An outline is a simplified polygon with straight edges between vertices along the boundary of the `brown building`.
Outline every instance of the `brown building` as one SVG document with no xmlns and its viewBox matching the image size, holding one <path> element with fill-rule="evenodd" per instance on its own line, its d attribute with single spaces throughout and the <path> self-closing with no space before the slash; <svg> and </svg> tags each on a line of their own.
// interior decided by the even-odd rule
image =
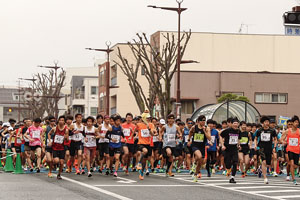
<svg viewBox="0 0 300 200">
<path fill-rule="evenodd" d="M 224 72 L 208 71 L 181 71 L 181 87 L 182 109 L 182 118 L 186 118 L 190 116 L 195 109 L 207 104 L 217 103 L 217 98 L 226 93 L 231 93 L 248 97 L 252 105 L 257 108 L 261 115 L 267 115 L 277 120 L 279 116 L 291 116 L 295 114 L 299 115 L 300 113 L 299 101 L 300 97 L 300 73 L 292 73 L 248 72 L 235 72 L 228 71 Z M 175 99 L 176 88 L 172 87 L 172 95 Z M 176 85 L 175 81 L 172 86 Z"/>
</svg>

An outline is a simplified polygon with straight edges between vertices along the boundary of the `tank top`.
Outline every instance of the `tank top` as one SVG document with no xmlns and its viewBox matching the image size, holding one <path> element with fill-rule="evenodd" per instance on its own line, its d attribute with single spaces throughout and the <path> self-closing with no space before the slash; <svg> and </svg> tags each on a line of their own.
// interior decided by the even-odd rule
<svg viewBox="0 0 300 200">
<path fill-rule="evenodd" d="M 106 133 L 108 129 L 104 126 L 104 123 L 103 123 L 100 131 L 100 135 L 101 137 L 105 137 Z M 100 138 L 99 141 L 99 143 L 109 143 L 109 139 L 105 138 Z M 109 127 L 111 126 L 109 125 L 108 125 Z"/>
<path fill-rule="evenodd" d="M 110 135 L 111 139 L 117 140 L 114 142 L 111 140 L 110 139 L 109 146 L 109 147 L 114 148 L 120 148 L 122 146 L 121 141 L 121 136 L 123 136 L 123 134 L 121 124 L 119 127 L 115 127 L 113 124 L 112 128 L 112 132 L 111 130 Z"/>
<path fill-rule="evenodd" d="M 198 125 L 195 126 L 195 130 L 192 140 L 192 144 L 195 145 L 200 145 L 202 146 L 203 145 L 204 147 L 207 141 L 207 137 L 206 139 L 205 133 L 203 129 L 199 129 Z"/>
<path fill-rule="evenodd" d="M 56 130 L 54 136 L 52 148 L 53 150 L 58 151 L 64 150 L 64 138 L 67 127 L 68 126 L 64 126 L 63 131 L 62 129 L 61 131 L 57 125 Z"/>
<path fill-rule="evenodd" d="M 163 141 L 163 147 L 176 147 L 176 133 L 177 131 L 176 126 L 174 123 L 172 127 L 170 127 L 167 125 L 164 126 L 165 130 Z"/>
<path fill-rule="evenodd" d="M 88 127 L 85 127 L 85 131 L 86 137 L 88 141 L 86 142 L 85 140 L 84 145 L 84 146 L 89 147 L 96 147 L 96 145 L 97 145 L 95 136 L 96 136 L 95 132 L 95 128 L 93 125 L 92 127 L 89 131 L 87 128 Z"/>
<path fill-rule="evenodd" d="M 292 133 L 291 129 L 288 130 L 287 139 L 287 146 L 286 151 L 289 152 L 289 151 L 294 153 L 299 154 L 300 152 L 300 146 L 299 148 L 300 142 L 300 133 L 298 128 L 297 127 L 296 133 Z"/>
<path fill-rule="evenodd" d="M 82 140 L 83 138 L 83 133 L 82 135 L 84 128 L 84 127 L 81 123 L 81 127 L 79 128 L 76 123 L 74 123 L 74 133 L 72 137 L 72 140 L 76 142 L 78 142 Z M 81 132 L 76 134 L 75 132 L 77 131 L 79 131 Z"/>
</svg>

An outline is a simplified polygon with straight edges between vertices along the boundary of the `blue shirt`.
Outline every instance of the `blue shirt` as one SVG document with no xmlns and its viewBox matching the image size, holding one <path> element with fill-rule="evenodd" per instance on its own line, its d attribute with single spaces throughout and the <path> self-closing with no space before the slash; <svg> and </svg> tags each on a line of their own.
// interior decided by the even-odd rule
<svg viewBox="0 0 300 200">
<path fill-rule="evenodd" d="M 122 127 L 120 126 L 117 127 L 113 125 L 112 127 L 112 131 L 109 133 L 108 134 L 109 137 L 108 138 L 110 139 L 109 143 L 109 147 L 112 148 L 120 148 L 122 147 L 121 138 L 122 137 L 124 137 L 123 130 L 122 132 Z M 118 140 L 116 142 L 112 142 L 112 139 Z"/>
<path fill-rule="evenodd" d="M 207 146 L 209 146 L 208 150 L 206 151 L 217 151 L 217 140 L 219 139 L 219 135 L 217 130 L 213 129 L 211 131 L 211 140 L 213 143 L 213 144 L 211 147 L 207 142 Z"/>
</svg>

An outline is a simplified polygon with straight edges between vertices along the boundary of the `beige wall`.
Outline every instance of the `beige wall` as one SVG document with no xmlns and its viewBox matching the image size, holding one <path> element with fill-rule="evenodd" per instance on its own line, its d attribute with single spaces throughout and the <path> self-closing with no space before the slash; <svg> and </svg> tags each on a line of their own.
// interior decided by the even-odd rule
<svg viewBox="0 0 300 200">
<path fill-rule="evenodd" d="M 241 34 L 230 34 L 208 33 L 198 33 L 196 32 L 192 34 L 183 60 L 195 60 L 201 62 L 198 64 L 182 65 L 182 70 L 209 71 L 249 71 L 254 72 L 259 71 L 282 72 L 289 72 L 300 73 L 300 68 L 298 62 L 295 61 L 299 57 L 300 47 L 300 37 L 295 36 L 275 35 L 263 35 Z M 162 46 L 166 41 L 164 37 L 160 37 L 160 45 Z M 166 34 L 166 32 L 160 32 L 160 34 Z M 176 31 L 172 33 L 176 35 Z"/>
<path fill-rule="evenodd" d="M 280 115 L 285 116 L 291 116 L 295 114 L 299 115 L 300 113 L 299 101 L 300 97 L 300 82 L 298 81 L 300 78 L 300 74 L 274 73 L 256 73 L 234 72 L 192 72 L 185 71 L 181 73 L 182 82 L 181 89 L 181 98 L 199 98 L 196 102 L 198 108 L 204 105 L 218 102 L 217 101 L 217 94 L 223 92 L 243 92 L 245 96 L 250 99 L 250 103 L 257 108 L 261 115 L 274 115 L 278 118 Z M 261 104 L 255 103 L 255 92 L 280 93 L 288 93 L 288 104 Z M 176 91 L 173 90 L 173 97 Z M 183 116 L 183 118 L 190 117 L 188 116 Z"/>
<path fill-rule="evenodd" d="M 125 116 L 127 114 L 126 113 L 130 112 L 134 115 L 139 115 L 141 114 L 138 107 L 133 94 L 132 93 L 130 89 L 129 83 L 126 76 L 123 73 L 119 67 L 117 69 L 117 86 L 119 86 L 119 88 L 114 88 L 110 90 L 110 96 L 117 96 L 117 111 L 121 116 Z M 119 58 L 117 56 L 118 50 L 117 48 L 119 47 L 121 51 L 123 56 L 127 58 L 128 62 L 135 65 L 135 59 L 131 52 L 130 47 L 126 44 L 118 44 L 113 47 L 114 51 L 111 54 L 111 65 L 114 65 L 114 62 L 120 62 Z M 148 83 L 145 77 L 141 75 L 141 72 L 139 72 L 138 80 L 142 87 L 146 93 L 147 96 L 148 94 Z"/>
</svg>

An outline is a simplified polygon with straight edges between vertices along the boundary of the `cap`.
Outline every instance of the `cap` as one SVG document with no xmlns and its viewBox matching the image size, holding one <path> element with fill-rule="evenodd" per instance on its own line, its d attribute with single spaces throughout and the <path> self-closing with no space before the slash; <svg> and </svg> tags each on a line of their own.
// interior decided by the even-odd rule
<svg viewBox="0 0 300 200">
<path fill-rule="evenodd" d="M 160 119 L 159 123 L 163 125 L 165 125 L 165 120 L 164 119 Z"/>
<path fill-rule="evenodd" d="M 6 122 L 7 123 L 3 123 L 3 127 L 9 127 L 10 125 L 10 123 Z"/>
</svg>

